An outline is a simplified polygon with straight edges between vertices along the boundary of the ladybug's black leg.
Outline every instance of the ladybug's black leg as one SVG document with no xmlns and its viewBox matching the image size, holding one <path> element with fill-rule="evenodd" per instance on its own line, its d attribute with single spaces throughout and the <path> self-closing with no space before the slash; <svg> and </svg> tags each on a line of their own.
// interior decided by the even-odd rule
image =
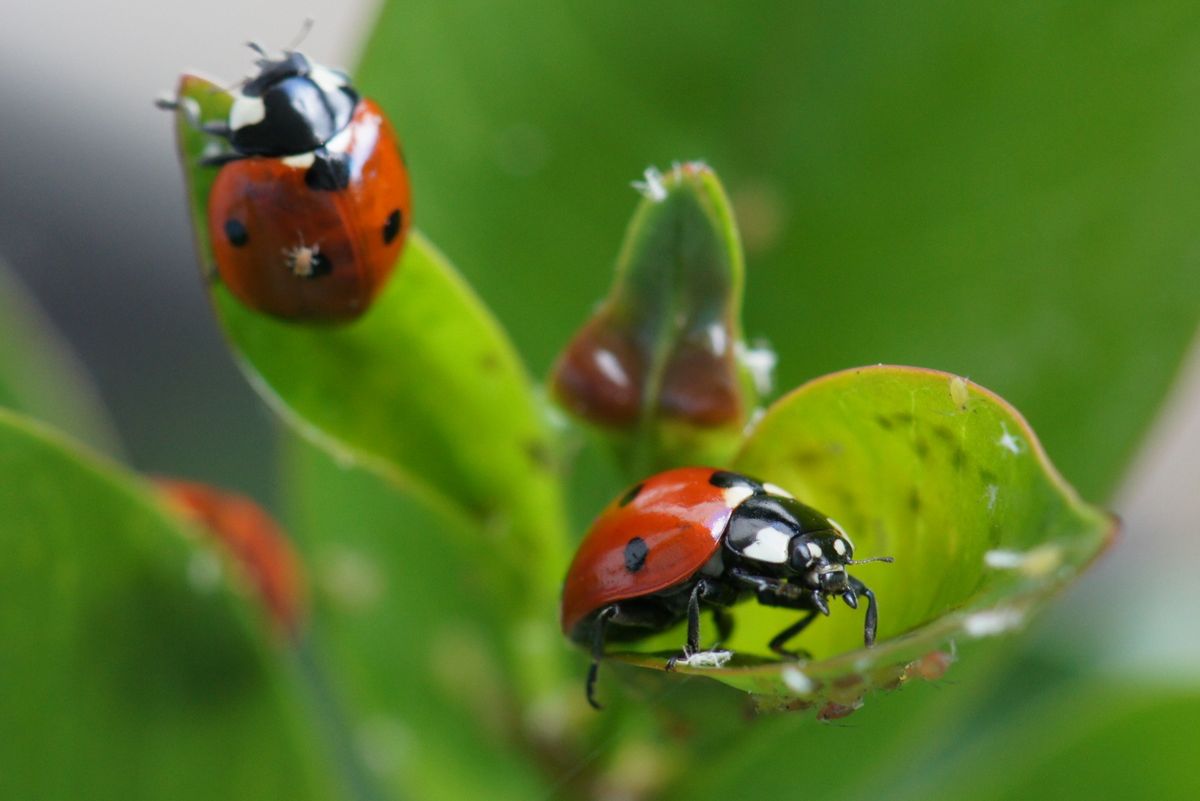
<svg viewBox="0 0 1200 801">
<path fill-rule="evenodd" d="M 793 651 L 784 647 L 788 641 L 802 632 L 815 618 L 818 610 L 811 610 L 796 623 L 786 628 L 774 637 L 769 643 L 769 648 L 775 653 L 790 659 L 811 658 L 811 654 L 803 649 Z"/>
<path fill-rule="evenodd" d="M 669 671 L 675 668 L 676 661 L 687 660 L 700 650 L 699 642 L 700 626 L 700 598 L 708 591 L 707 583 L 703 580 L 699 580 L 690 593 L 687 610 L 687 640 L 681 656 L 673 656 L 669 658 L 665 669 Z"/>
<path fill-rule="evenodd" d="M 864 632 L 864 644 L 868 647 L 874 646 L 876 636 L 878 619 L 876 598 L 873 592 L 859 580 L 851 576 L 847 576 L 847 583 L 858 595 L 867 597 L 867 607 L 865 615 Z"/>
<path fill-rule="evenodd" d="M 592 645 L 592 659 L 586 679 L 586 696 L 589 703 L 593 708 L 599 710 L 603 707 L 596 701 L 594 692 L 600 661 L 604 658 L 606 632 L 609 621 L 617 614 L 617 606 L 610 605 L 599 612 L 596 620 Z"/>
</svg>

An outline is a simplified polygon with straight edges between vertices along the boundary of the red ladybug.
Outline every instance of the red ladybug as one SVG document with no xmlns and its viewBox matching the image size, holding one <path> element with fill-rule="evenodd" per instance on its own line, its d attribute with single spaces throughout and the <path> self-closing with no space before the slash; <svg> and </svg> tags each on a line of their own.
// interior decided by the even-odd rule
<svg viewBox="0 0 1200 801">
<path fill-rule="evenodd" d="M 588 702 L 598 708 L 593 689 L 607 640 L 637 640 L 687 620 L 687 640 L 681 655 L 667 660 L 668 671 L 678 662 L 699 664 L 728 653 L 699 650 L 699 621 L 701 604 L 712 608 L 720 642 L 728 639 L 733 625 L 726 608 L 753 594 L 760 604 L 802 610 L 806 614 L 771 640 L 768 648 L 784 657 L 795 658 L 800 654 L 784 647 L 820 613 L 829 614 L 828 596 L 839 595 L 854 609 L 863 595 L 867 600 L 863 642 L 873 646 L 877 627 L 877 606 L 873 592 L 845 571 L 845 566 L 871 561 L 892 561 L 890 557 L 855 561 L 852 542 L 838 524 L 777 487 L 734 472 L 689 466 L 660 473 L 631 488 L 602 512 L 580 545 L 566 576 L 561 607 L 562 630 L 572 641 L 590 646 L 593 658 L 586 684 Z"/>
<path fill-rule="evenodd" d="M 360 97 L 345 75 L 321 66 L 297 51 L 285 51 L 279 59 L 270 58 L 259 46 L 251 45 L 259 54 L 257 73 L 236 92 L 227 121 L 202 125 L 203 130 L 226 141 L 228 150 L 205 160 L 220 167 L 209 197 L 208 228 L 219 274 L 232 293 L 251 308 L 283 319 L 306 321 L 346 321 L 363 314 L 389 277 L 405 240 L 411 216 L 410 184 L 396 134 L 376 104 Z"/>
</svg>

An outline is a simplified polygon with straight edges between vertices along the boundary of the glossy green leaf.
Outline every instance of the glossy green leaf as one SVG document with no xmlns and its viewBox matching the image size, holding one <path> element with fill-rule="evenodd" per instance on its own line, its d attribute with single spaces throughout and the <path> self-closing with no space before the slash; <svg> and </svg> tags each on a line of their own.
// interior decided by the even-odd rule
<svg viewBox="0 0 1200 801">
<path fill-rule="evenodd" d="M 318 449 L 293 437 L 285 449 L 284 473 L 293 530 L 308 557 L 316 606 L 312 632 L 339 678 L 353 730 L 361 742 L 375 781 L 399 795 L 433 801 L 542 798 L 547 792 L 547 775 L 538 769 L 539 758 L 551 758 L 567 725 L 552 695 L 558 685 L 552 668 L 558 653 L 553 608 L 542 609 L 541 621 L 525 619 L 515 601 L 499 601 L 490 565 L 434 511 L 398 494 L 376 475 L 339 466 Z M 522 681 L 506 658 L 516 638 L 526 643 L 518 656 L 534 671 L 548 666 L 552 675 L 537 677 L 536 693 L 512 689 Z M 532 698 L 542 699 L 541 725 L 533 708 L 521 707 Z M 553 738 L 538 732 L 538 725 L 551 727 Z"/>
<path fill-rule="evenodd" d="M 179 140 L 199 250 L 217 314 L 252 383 L 283 419 L 342 461 L 363 463 L 443 509 L 486 529 L 488 536 L 476 542 L 501 542 L 501 556 L 522 559 L 522 569 L 535 571 L 543 588 L 551 587 L 562 536 L 562 504 L 553 471 L 554 452 L 529 378 L 498 325 L 442 255 L 419 235 L 412 237 L 391 280 L 362 318 L 345 325 L 300 325 L 269 318 L 242 305 L 225 288 L 215 271 L 207 233 L 207 199 L 217 168 L 201 166 L 198 161 L 214 141 L 178 114 Z M 205 121 L 225 117 L 231 97 L 213 83 L 186 75 L 180 86 L 180 98 Z"/>
<path fill-rule="evenodd" d="M 117 437 L 94 389 L 70 348 L 41 312 L 34 301 L 4 265 L 0 263 L 0 406 L 41 419 L 106 452 L 113 453 L 118 450 Z"/>
<path fill-rule="evenodd" d="M 744 267 L 741 246 L 728 197 L 713 171 L 703 163 L 677 164 L 665 174 L 650 168 L 638 186 L 644 196 L 631 221 L 616 266 L 616 276 L 608 297 L 565 347 L 550 378 L 553 395 L 566 409 L 605 432 L 619 449 L 631 480 L 679 464 L 728 462 L 740 439 L 742 430 L 758 401 L 758 388 L 746 364 L 740 317 Z M 769 376 L 759 375 L 759 384 L 768 383 Z"/>
<path fill-rule="evenodd" d="M 1196 331 L 1200 294 L 1194 227 L 1200 208 L 1200 161 L 1193 156 L 1200 123 L 1193 64 L 1200 37 L 1195 4 L 1181 0 L 1149 0 L 1134 14 L 1123 4 L 893 2 L 874 0 L 853 5 L 765 0 L 701 5 L 685 0 L 623 4 L 538 2 L 504 5 L 407 0 L 384 3 L 356 76 L 365 92 L 380 101 L 406 139 L 421 226 L 452 253 L 538 373 L 545 369 L 609 283 L 612 248 L 628 218 L 629 189 L 646 165 L 702 157 L 718 170 L 734 202 L 747 251 L 746 332 L 772 341 L 779 355 L 778 387 L 786 388 L 846 366 L 881 362 L 938 365 L 994 388 L 1024 412 L 1081 491 L 1097 499 L 1113 491 Z"/>
<path fill-rule="evenodd" d="M 813 381 L 776 402 L 754 428 L 733 467 L 779 485 L 840 522 L 856 545 L 855 558 L 890 555 L 896 563 L 859 565 L 850 570 L 876 592 L 879 604 L 879 640 L 873 649 L 862 648 L 863 604 L 857 613 L 838 604 L 829 619 L 816 621 L 794 644 L 812 653 L 811 662 L 785 663 L 759 658 L 771 636 L 796 620 L 796 613 L 750 605 L 739 606 L 738 627 L 730 646 L 739 655 L 723 669 L 687 668 L 683 672 L 703 674 L 766 697 L 764 704 L 818 704 L 827 718 L 853 711 L 871 688 L 893 687 L 914 676 L 939 677 L 950 664 L 952 643 L 1017 630 L 1047 597 L 1083 570 L 1113 537 L 1113 517 L 1084 503 L 1057 473 L 1024 418 L 999 397 L 954 375 L 916 368 L 876 367 L 842 372 Z M 638 664 L 661 667 L 661 660 L 633 657 Z"/>
<path fill-rule="evenodd" d="M 0 665 L 0 777 L 0 797 L 48 799 L 326 799 L 337 796 L 335 777 L 296 681 L 279 648 L 269 645 L 267 622 L 230 589 L 228 563 L 167 510 L 152 488 L 22 417 L 0 410 L 0 633 L 5 653 Z"/>
</svg>

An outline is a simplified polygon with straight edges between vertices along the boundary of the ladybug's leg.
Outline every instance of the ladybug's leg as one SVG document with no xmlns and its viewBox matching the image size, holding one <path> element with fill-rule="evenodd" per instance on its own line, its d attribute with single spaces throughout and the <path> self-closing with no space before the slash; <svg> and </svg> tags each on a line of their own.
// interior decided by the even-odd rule
<svg viewBox="0 0 1200 801">
<path fill-rule="evenodd" d="M 811 610 L 802 618 L 794 624 L 786 628 L 774 637 L 769 643 L 769 648 L 775 653 L 790 659 L 811 658 L 811 654 L 803 649 L 797 650 L 790 650 L 784 647 L 788 641 L 802 632 L 815 618 L 818 610 Z"/>
<path fill-rule="evenodd" d="M 687 662 L 698 654 L 710 653 L 715 655 L 723 661 L 728 659 L 729 651 L 702 652 L 699 645 L 700 633 L 700 601 L 711 596 L 717 598 L 723 598 L 719 585 L 711 585 L 705 580 L 701 578 L 694 586 L 689 597 L 687 612 L 687 641 L 681 655 L 669 658 L 665 667 L 668 671 L 673 670 L 677 662 Z"/>
<path fill-rule="evenodd" d="M 873 592 L 859 580 L 851 576 L 847 576 L 847 583 L 858 595 L 866 597 L 868 602 L 865 615 L 864 630 L 864 643 L 868 648 L 874 645 L 877 629 L 878 618 L 876 598 Z"/>
<path fill-rule="evenodd" d="M 604 656 L 606 632 L 609 621 L 617 614 L 617 606 L 610 605 L 599 612 L 596 620 L 592 645 L 592 661 L 589 668 L 586 681 L 586 696 L 589 703 L 592 707 L 598 710 L 602 708 L 595 698 L 594 691 L 598 675 L 599 665 Z"/>
</svg>

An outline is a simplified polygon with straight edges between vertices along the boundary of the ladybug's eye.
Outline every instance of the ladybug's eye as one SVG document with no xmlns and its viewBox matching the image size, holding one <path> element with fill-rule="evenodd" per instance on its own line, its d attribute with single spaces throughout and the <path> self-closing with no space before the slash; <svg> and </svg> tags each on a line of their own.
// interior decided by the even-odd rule
<svg viewBox="0 0 1200 801">
<path fill-rule="evenodd" d="M 244 225 L 238 219 L 230 219 L 225 223 L 224 230 L 228 241 L 235 247 L 240 247 L 244 245 L 248 242 L 248 233 Z"/>
<path fill-rule="evenodd" d="M 402 216 L 399 209 L 396 209 L 391 212 L 386 221 L 383 228 L 383 240 L 385 245 L 394 241 L 400 230 L 402 221 Z"/>
</svg>

